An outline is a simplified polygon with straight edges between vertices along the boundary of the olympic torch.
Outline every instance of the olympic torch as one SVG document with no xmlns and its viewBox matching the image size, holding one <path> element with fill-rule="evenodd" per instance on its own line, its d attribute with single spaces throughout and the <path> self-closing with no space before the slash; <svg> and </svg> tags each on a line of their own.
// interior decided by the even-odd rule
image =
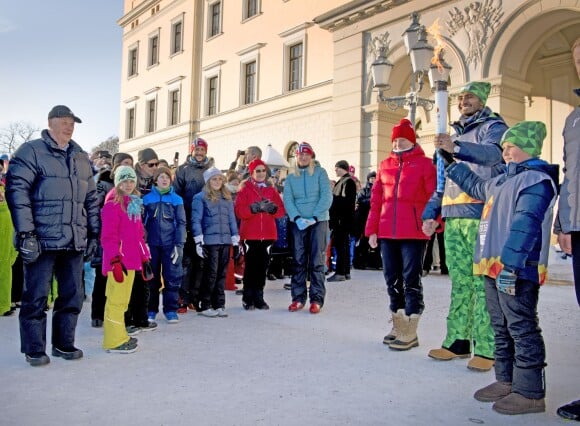
<svg viewBox="0 0 580 426">
<path fill-rule="evenodd" d="M 436 20 L 432 26 L 427 30 L 435 39 L 437 43 L 434 50 L 434 55 L 431 61 L 432 64 L 429 73 L 430 84 L 435 90 L 436 129 L 436 134 L 442 134 L 447 133 L 447 126 L 448 118 L 447 114 L 448 108 L 448 100 L 449 94 L 447 89 L 448 79 L 450 74 L 451 68 L 443 58 L 443 51 L 444 45 L 442 37 L 439 30 L 438 20 Z M 445 173 L 443 160 L 438 152 L 437 157 L 437 185 L 436 189 L 438 193 L 443 194 L 445 185 Z"/>
</svg>

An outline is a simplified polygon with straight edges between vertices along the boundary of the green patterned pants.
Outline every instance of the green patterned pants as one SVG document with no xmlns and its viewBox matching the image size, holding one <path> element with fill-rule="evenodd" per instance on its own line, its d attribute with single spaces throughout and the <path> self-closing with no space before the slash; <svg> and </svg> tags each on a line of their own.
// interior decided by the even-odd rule
<svg viewBox="0 0 580 426">
<path fill-rule="evenodd" d="M 494 359 L 494 335 L 486 305 L 484 276 L 473 276 L 473 256 L 476 239 L 478 235 L 479 219 L 457 218 L 446 218 L 444 237 L 446 254 L 446 261 L 452 283 L 450 308 L 447 320 L 447 335 L 442 347 L 449 348 L 457 341 L 473 342 L 473 354 Z"/>
</svg>

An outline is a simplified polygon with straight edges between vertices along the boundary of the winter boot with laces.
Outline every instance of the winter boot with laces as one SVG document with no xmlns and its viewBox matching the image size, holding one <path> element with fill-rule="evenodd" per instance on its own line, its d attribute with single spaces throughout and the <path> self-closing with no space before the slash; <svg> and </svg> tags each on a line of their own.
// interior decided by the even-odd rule
<svg viewBox="0 0 580 426">
<path fill-rule="evenodd" d="M 417 346 L 419 346 L 417 334 L 417 329 L 420 316 L 419 314 L 412 314 L 409 316 L 404 315 L 401 323 L 401 327 L 397 330 L 398 332 L 397 338 L 389 344 L 390 349 L 401 351 L 405 351 Z"/>
<path fill-rule="evenodd" d="M 400 309 L 396 312 L 391 314 L 392 327 L 390 332 L 383 338 L 383 343 L 388 345 L 397 339 L 398 331 L 401 327 L 401 324 L 404 319 L 405 313 L 404 309 Z"/>
</svg>

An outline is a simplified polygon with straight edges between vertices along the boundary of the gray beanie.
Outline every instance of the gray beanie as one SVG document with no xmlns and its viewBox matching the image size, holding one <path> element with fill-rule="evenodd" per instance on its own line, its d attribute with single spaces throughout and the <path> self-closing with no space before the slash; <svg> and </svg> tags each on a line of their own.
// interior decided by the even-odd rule
<svg viewBox="0 0 580 426">
<path fill-rule="evenodd" d="M 207 183 L 212 177 L 219 175 L 223 176 L 221 171 L 215 167 L 210 167 L 212 168 L 207 169 L 203 174 L 204 181 Z"/>
</svg>

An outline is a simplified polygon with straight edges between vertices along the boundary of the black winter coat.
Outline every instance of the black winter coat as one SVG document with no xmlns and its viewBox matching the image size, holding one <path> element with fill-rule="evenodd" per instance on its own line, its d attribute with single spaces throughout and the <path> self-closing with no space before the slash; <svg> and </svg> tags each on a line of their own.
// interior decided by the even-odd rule
<svg viewBox="0 0 580 426">
<path fill-rule="evenodd" d="M 194 160 L 188 160 L 177 168 L 173 185 L 174 190 L 176 194 L 182 197 L 184 204 L 188 225 L 191 221 L 191 209 L 193 198 L 196 194 L 202 191 L 205 183 L 202 173 L 214 165 L 214 161 L 212 157 L 207 157 L 205 162 L 199 163 Z"/>
<path fill-rule="evenodd" d="M 66 151 L 61 150 L 45 128 L 42 132 L 41 138 L 24 143 L 17 149 L 12 158 L 7 176 L 6 197 L 16 232 L 35 232 L 43 250 L 66 250 L 85 251 L 87 244 L 87 237 L 99 237 L 99 210 L 93 172 L 88 155 L 77 143 L 71 140 Z"/>
<path fill-rule="evenodd" d="M 356 184 L 349 174 L 347 173 L 338 180 L 333 190 L 333 201 L 330 210 L 330 229 L 334 230 L 339 228 L 352 234 L 354 231 L 354 216 L 356 200 Z"/>
</svg>

